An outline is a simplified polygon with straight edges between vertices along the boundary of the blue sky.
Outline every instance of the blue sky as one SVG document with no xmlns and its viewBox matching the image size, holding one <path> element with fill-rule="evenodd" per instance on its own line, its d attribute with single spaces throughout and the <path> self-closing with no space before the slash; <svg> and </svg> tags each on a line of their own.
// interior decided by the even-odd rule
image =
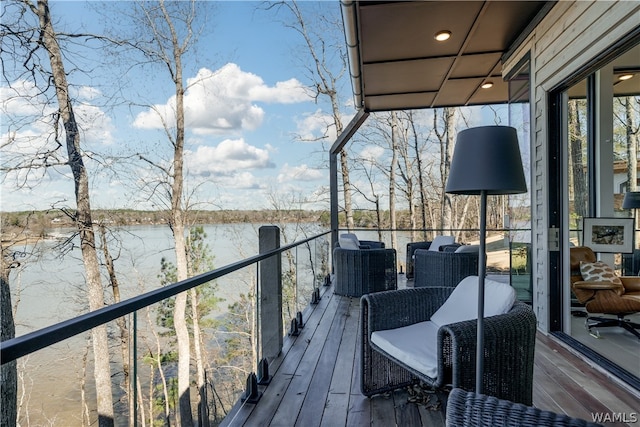
<svg viewBox="0 0 640 427">
<path fill-rule="evenodd" d="M 310 82 L 301 61 L 302 40 L 298 34 L 280 22 L 287 17 L 259 8 L 260 2 L 215 2 L 206 33 L 198 45 L 197 55 L 185 64 L 185 80 L 190 86 L 185 95 L 188 129 L 185 156 L 188 170 L 186 191 L 201 209 L 258 209 L 270 207 L 269 198 L 287 199 L 302 198 L 314 202 L 302 207 L 327 208 L 323 190 L 328 184 L 327 156 L 322 143 L 303 142 L 299 139 L 317 139 L 322 135 L 329 111 L 326 104 L 314 102 L 305 88 Z M 88 74 L 71 73 L 69 77 L 83 134 L 83 148 L 102 161 L 86 161 L 91 172 L 92 207 L 145 209 L 163 207 L 139 190 L 138 182 L 152 179 L 154 170 L 145 163 L 129 161 L 117 167 L 103 168 L 106 159 L 141 153 L 157 162 L 168 161 L 173 153 L 161 129 L 161 116 L 170 117 L 173 88 L 166 73 L 157 68 L 136 69 L 117 76 L 106 52 L 93 50 L 71 58 L 75 64 L 96 69 Z M 1 210 L 6 211 L 74 207 L 73 187 L 68 167 L 60 167 L 43 174 L 7 174 L 2 177 Z M 4 83 L 0 88 L 3 118 L 0 133 L 3 143 L 10 137 L 18 144 L 1 151 L 4 165 L 12 163 L 16 155 L 26 155 L 49 144 L 45 138 L 48 129 L 40 124 L 16 126 L 16 122 L 35 115 L 38 97 L 29 82 L 15 79 L 10 90 Z M 101 32 L 100 2 L 49 1 L 56 31 Z M 111 105 L 104 100 L 110 96 L 114 78 L 124 83 L 122 97 L 137 100 L 142 106 Z M 353 113 L 350 82 L 344 80 L 343 85 L 345 125 Z M 322 7 L 339 17 L 339 2 L 301 2 L 303 7 Z M 325 148 L 333 142 L 335 135 L 330 135 L 324 142 Z M 30 184 L 21 189 L 17 188 L 18 181 Z M 120 1 L 116 7 L 128 4 Z"/>
</svg>

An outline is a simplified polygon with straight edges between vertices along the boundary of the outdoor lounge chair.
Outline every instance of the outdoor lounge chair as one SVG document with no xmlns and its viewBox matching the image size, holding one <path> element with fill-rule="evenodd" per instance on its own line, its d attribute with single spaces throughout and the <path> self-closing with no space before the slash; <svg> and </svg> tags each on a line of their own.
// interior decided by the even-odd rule
<svg viewBox="0 0 640 427">
<path fill-rule="evenodd" d="M 452 390 L 448 397 L 446 411 L 446 427 L 506 427 L 510 426 L 529 427 L 602 427 L 601 425 L 564 415 L 542 410 L 537 408 L 473 392 L 468 392 L 458 388 Z"/>
<path fill-rule="evenodd" d="M 475 361 L 476 353 L 477 305 L 473 308 L 477 298 L 477 276 L 468 276 L 456 287 L 437 287 L 411 288 L 365 295 L 361 300 L 360 332 L 361 336 L 361 391 L 366 396 L 387 392 L 421 381 L 434 388 L 450 385 L 472 391 L 475 386 Z M 530 306 L 515 300 L 515 291 L 507 284 L 486 280 L 484 336 L 485 353 L 483 380 L 486 394 L 529 405 L 532 401 L 533 367 L 536 326 L 535 316 Z M 494 312 L 504 312 L 504 314 L 490 315 Z"/>
<path fill-rule="evenodd" d="M 414 254 L 416 250 L 421 249 L 436 251 L 440 251 L 441 246 L 454 244 L 454 236 L 436 236 L 433 241 L 411 242 L 406 245 L 406 278 L 410 279 L 414 277 Z"/>
<path fill-rule="evenodd" d="M 335 287 L 334 292 L 339 295 L 354 297 L 358 297 L 371 292 L 376 292 L 396 289 L 397 285 L 396 253 L 395 249 L 384 247 L 384 243 L 371 241 L 360 241 L 353 235 L 341 235 L 338 244 L 333 253 Z"/>
<path fill-rule="evenodd" d="M 442 286 L 453 287 L 457 286 L 464 277 L 478 274 L 479 251 L 479 247 L 475 245 L 464 245 L 456 247 L 452 245 L 446 247 L 445 251 L 432 251 L 421 249 L 415 250 L 415 270 L 414 287 Z M 452 250 L 448 250 L 450 246 Z"/>
</svg>

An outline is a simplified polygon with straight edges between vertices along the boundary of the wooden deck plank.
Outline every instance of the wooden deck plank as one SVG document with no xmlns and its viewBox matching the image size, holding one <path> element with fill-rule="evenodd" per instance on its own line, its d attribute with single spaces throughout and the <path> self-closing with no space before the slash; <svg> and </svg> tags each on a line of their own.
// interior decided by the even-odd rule
<svg viewBox="0 0 640 427">
<path fill-rule="evenodd" d="M 312 313 L 300 336 L 293 340 L 288 338 L 272 382 L 264 391 L 264 397 L 252 408 L 248 408 L 227 425 L 266 426 L 292 426 L 297 418 L 299 425 L 329 427 L 379 425 L 426 426 L 439 427 L 445 424 L 446 395 L 439 396 L 443 401 L 440 412 L 407 401 L 408 393 L 404 390 L 397 391 L 389 397 L 379 396 L 369 399 L 360 394 L 360 374 L 359 299 L 334 296 L 331 288 Z M 553 338 L 539 333 L 536 342 L 533 400 L 536 407 L 591 420 L 591 412 L 637 414 L 640 407 L 640 398 L 619 386 L 600 371 L 578 357 Z M 605 425 L 628 425 L 609 423 Z"/>
<path fill-rule="evenodd" d="M 404 396 L 398 396 L 396 403 L 396 409 L 395 413 L 396 417 L 396 425 L 406 427 L 419 427 L 423 425 L 418 407 L 416 404 L 407 402 L 406 393 L 405 392 Z"/>
<path fill-rule="evenodd" d="M 598 399 L 606 405 L 609 409 L 619 412 L 627 412 L 640 409 L 640 399 L 634 396 L 630 393 L 620 393 L 621 387 L 610 379 L 599 370 L 578 357 L 562 345 L 540 333 L 539 342 L 546 344 L 540 349 L 548 349 L 555 352 L 564 362 L 573 361 L 569 363 L 585 376 L 590 379 L 590 384 L 586 385 L 596 394 Z M 573 371 L 572 375 L 580 375 Z"/>
<path fill-rule="evenodd" d="M 544 350 L 540 347 L 536 356 L 541 359 L 538 368 L 551 379 L 547 386 L 548 394 L 567 415 L 585 419 L 590 419 L 590 413 L 588 408 L 596 412 L 602 412 L 606 410 L 606 406 L 597 401 L 570 376 L 564 371 L 554 364 L 556 358 L 542 354 Z"/>
<path fill-rule="evenodd" d="M 287 390 L 282 397 L 281 401 L 271 421 L 271 425 L 291 426 L 298 417 L 303 403 L 311 382 L 313 372 L 314 372 L 320 356 L 324 342 L 332 324 L 341 300 L 339 297 L 332 297 L 323 316 L 321 321 L 311 337 L 306 342 L 306 348 Z M 305 326 L 305 333 L 307 329 Z"/>
<path fill-rule="evenodd" d="M 271 420 L 281 401 L 280 397 L 284 395 L 306 349 L 305 341 L 311 337 L 322 319 L 333 296 L 333 289 L 326 289 L 319 302 L 311 311 L 305 310 L 307 315 L 306 326 L 297 337 L 289 336 L 285 338 L 282 354 L 269 364 L 270 368 L 270 374 L 274 377 L 268 387 L 260 387 L 263 396 L 257 405 L 238 403 L 225 419 L 221 426 L 231 425 L 235 426 L 248 425 L 261 425 L 254 420 Z M 298 341 L 299 345 L 295 345 Z"/>
<path fill-rule="evenodd" d="M 296 421 L 296 426 L 305 427 L 311 427 L 320 426 L 331 383 L 331 377 L 330 373 L 333 372 L 336 364 L 338 353 L 349 311 L 350 301 L 346 299 L 340 299 L 339 305 L 331 325 L 324 341 L 318 362 L 314 370 L 308 390 L 303 402 L 299 417 Z"/>
<path fill-rule="evenodd" d="M 349 406 L 349 397 L 351 389 L 351 382 L 353 369 L 357 364 L 356 339 L 357 328 L 349 327 L 349 322 L 358 321 L 359 311 L 359 306 L 349 299 L 349 318 L 346 323 L 331 380 L 331 383 L 321 423 L 321 427 L 331 427 L 345 425 L 347 418 L 347 413 Z"/>
<path fill-rule="evenodd" d="M 361 343 L 361 338 L 358 330 L 359 320 L 358 315 L 358 321 L 350 322 L 351 327 L 355 329 L 356 333 L 356 357 L 354 357 L 351 378 L 351 387 L 349 395 L 349 404 L 347 418 L 347 426 L 354 427 L 369 425 L 371 421 L 371 400 L 362 395 L 360 389 L 360 357 L 359 355 Z M 360 300 L 355 300 L 359 309 Z"/>
<path fill-rule="evenodd" d="M 622 389 L 598 370 L 571 352 L 551 338 L 538 333 L 536 349 L 536 358 L 540 358 L 540 372 L 551 378 L 555 385 L 549 385 L 546 391 L 560 409 L 553 409 L 540 404 L 534 400 L 534 404 L 542 409 L 552 410 L 556 412 L 562 412 L 574 417 L 592 420 L 592 414 L 596 413 L 637 414 L 640 407 L 640 400 Z M 627 426 L 625 423 L 610 423 L 609 425 Z M 541 380 L 536 376 L 534 376 L 534 382 Z M 560 390 L 559 394 L 554 392 Z"/>
</svg>

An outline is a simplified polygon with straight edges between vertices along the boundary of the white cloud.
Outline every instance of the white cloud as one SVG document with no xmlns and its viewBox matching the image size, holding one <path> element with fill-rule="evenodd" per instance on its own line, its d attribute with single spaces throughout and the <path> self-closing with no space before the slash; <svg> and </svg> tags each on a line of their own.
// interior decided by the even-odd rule
<svg viewBox="0 0 640 427">
<path fill-rule="evenodd" d="M 82 86 L 77 89 L 77 94 L 76 96 L 81 99 L 88 100 L 92 100 L 97 98 L 101 96 L 102 92 L 98 89 L 93 87 L 87 86 Z"/>
<path fill-rule="evenodd" d="M 312 100 L 311 95 L 307 93 L 306 88 L 297 79 L 293 78 L 283 82 L 277 82 L 275 87 L 269 87 L 263 84 L 254 87 L 250 89 L 251 98 L 257 101 L 273 103 L 291 104 L 293 103 L 304 102 Z"/>
<path fill-rule="evenodd" d="M 216 180 L 216 184 L 220 187 L 226 189 L 244 189 L 249 190 L 258 189 L 262 189 L 266 188 L 266 184 L 251 173 L 246 171 L 232 175 L 234 176 L 224 176 L 220 177 Z"/>
<path fill-rule="evenodd" d="M 285 183 L 299 181 L 307 181 L 326 180 L 328 176 L 328 172 L 317 169 L 310 168 L 305 164 L 293 167 L 285 164 L 278 175 L 276 180 L 280 183 Z"/>
<path fill-rule="evenodd" d="M 196 76 L 187 80 L 188 89 L 185 93 L 185 123 L 197 134 L 216 134 L 234 132 L 245 130 L 254 130 L 262 124 L 265 111 L 254 102 L 281 103 L 297 103 L 311 100 L 302 84 L 294 78 L 268 87 L 258 75 L 242 71 L 238 65 L 230 63 L 215 71 L 204 68 L 200 69 Z M 139 128 L 154 129 L 162 129 L 162 120 L 172 125 L 175 121 L 175 95 L 164 104 L 157 104 L 150 109 L 141 113 L 135 118 L 134 126 Z"/>
<path fill-rule="evenodd" d="M 96 106 L 87 104 L 78 104 L 74 109 L 80 127 L 83 131 L 83 136 L 86 144 L 93 144 L 108 145 L 114 142 L 113 134 L 114 128 L 111 118 L 105 114 L 103 110 Z"/>
<path fill-rule="evenodd" d="M 335 126 L 332 127 L 333 119 L 330 115 L 325 113 L 318 109 L 314 113 L 305 115 L 302 119 L 298 121 L 297 126 L 298 138 L 303 141 L 309 142 L 324 141 L 333 142 L 336 137 Z"/>
<path fill-rule="evenodd" d="M 5 86 L 0 86 L 0 107 L 3 114 L 14 117 L 43 116 L 53 112 L 53 108 L 47 106 L 43 97 L 40 92 L 31 81 L 23 80 L 19 80 L 12 83 L 11 87 Z"/>
<path fill-rule="evenodd" d="M 299 139 L 306 142 L 326 142 L 331 144 L 338 138 L 333 116 L 329 113 L 324 112 L 319 109 L 313 113 L 305 115 L 303 118 L 297 121 L 297 131 Z M 349 115 L 342 115 L 340 118 L 343 128 L 352 120 L 353 114 Z"/>
<path fill-rule="evenodd" d="M 214 175 L 221 176 L 230 175 L 237 176 L 239 172 L 249 169 L 262 169 L 275 167 L 269 157 L 269 151 L 265 149 L 261 149 L 248 144 L 242 139 L 233 140 L 229 139 L 223 141 L 215 147 L 205 146 L 200 146 L 194 151 L 189 151 L 185 152 L 185 156 L 188 169 L 191 174 L 205 176 Z"/>
<path fill-rule="evenodd" d="M 367 161 L 372 162 L 376 161 L 383 156 L 385 151 L 383 147 L 372 145 L 368 145 L 362 149 L 360 153 L 359 157 Z"/>
</svg>

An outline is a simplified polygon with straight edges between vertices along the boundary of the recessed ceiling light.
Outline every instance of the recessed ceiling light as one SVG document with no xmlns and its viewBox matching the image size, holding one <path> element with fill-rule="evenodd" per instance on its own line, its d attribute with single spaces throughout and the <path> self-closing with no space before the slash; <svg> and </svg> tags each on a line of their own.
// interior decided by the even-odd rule
<svg viewBox="0 0 640 427">
<path fill-rule="evenodd" d="M 628 73 L 627 74 L 623 74 L 618 77 L 618 81 L 619 80 L 623 81 L 631 79 L 634 75 L 635 74 Z"/>
<path fill-rule="evenodd" d="M 435 34 L 434 38 L 438 41 L 445 41 L 449 39 L 450 38 L 452 33 L 450 31 L 444 30 L 445 31 L 440 31 Z"/>
<path fill-rule="evenodd" d="M 488 89 L 492 87 L 493 87 L 493 83 L 491 82 L 486 82 L 480 86 L 484 89 Z"/>
</svg>

